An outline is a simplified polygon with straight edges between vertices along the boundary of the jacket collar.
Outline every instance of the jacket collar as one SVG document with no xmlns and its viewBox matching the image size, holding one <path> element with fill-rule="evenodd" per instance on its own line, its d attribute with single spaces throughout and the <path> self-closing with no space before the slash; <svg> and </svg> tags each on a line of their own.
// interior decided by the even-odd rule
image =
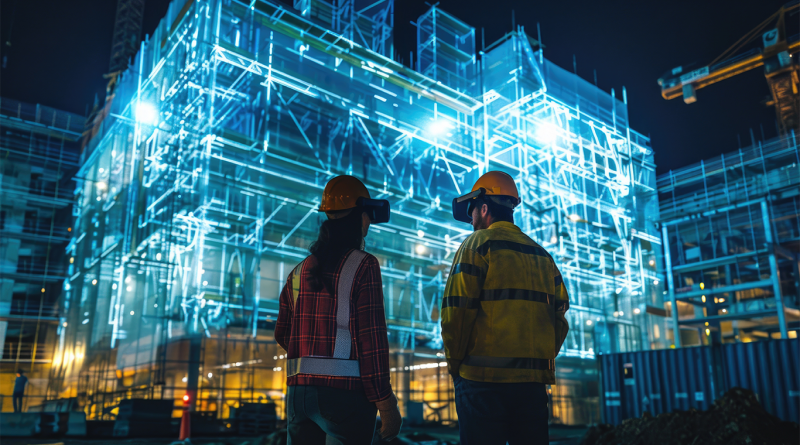
<svg viewBox="0 0 800 445">
<path fill-rule="evenodd" d="M 521 232 L 521 229 L 514 224 L 510 222 L 504 221 L 499 221 L 492 224 L 487 228 L 490 229 L 508 229 L 516 231 Z"/>
</svg>

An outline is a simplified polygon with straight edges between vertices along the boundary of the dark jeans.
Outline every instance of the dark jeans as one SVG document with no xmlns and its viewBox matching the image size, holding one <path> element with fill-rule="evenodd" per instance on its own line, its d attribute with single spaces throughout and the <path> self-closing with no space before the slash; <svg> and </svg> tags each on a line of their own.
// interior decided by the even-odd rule
<svg viewBox="0 0 800 445">
<path fill-rule="evenodd" d="M 532 382 L 524 383 L 490 383 L 473 381 L 458 377 L 454 379 L 456 406 L 459 422 L 461 445 L 549 444 L 548 422 L 549 410 L 545 384 Z"/>
<path fill-rule="evenodd" d="M 17 413 L 22 412 L 23 402 L 23 394 L 16 394 L 16 393 L 12 395 L 12 400 L 14 412 Z"/>
<path fill-rule="evenodd" d="M 287 398 L 288 432 L 288 445 L 367 445 L 371 444 L 376 423 L 377 409 L 374 403 L 368 401 L 363 391 L 354 391 L 320 386 L 288 386 Z"/>
</svg>

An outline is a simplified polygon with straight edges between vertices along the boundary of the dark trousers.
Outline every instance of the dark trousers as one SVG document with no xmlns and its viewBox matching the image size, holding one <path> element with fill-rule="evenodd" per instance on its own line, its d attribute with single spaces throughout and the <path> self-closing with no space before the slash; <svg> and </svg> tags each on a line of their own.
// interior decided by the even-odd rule
<svg viewBox="0 0 800 445">
<path fill-rule="evenodd" d="M 12 400 L 14 412 L 17 413 L 22 412 L 23 404 L 23 395 L 22 393 L 16 394 L 18 393 L 14 393 L 12 396 Z"/>
<path fill-rule="evenodd" d="M 368 401 L 363 391 L 354 391 L 321 386 L 288 386 L 287 396 L 288 438 L 287 445 L 371 445 L 376 423 L 377 409 L 374 403 Z"/>
<path fill-rule="evenodd" d="M 548 422 L 549 410 L 545 384 L 532 382 L 524 383 L 490 383 L 473 381 L 458 377 L 454 379 L 456 407 L 459 423 L 461 445 L 549 444 Z"/>
</svg>

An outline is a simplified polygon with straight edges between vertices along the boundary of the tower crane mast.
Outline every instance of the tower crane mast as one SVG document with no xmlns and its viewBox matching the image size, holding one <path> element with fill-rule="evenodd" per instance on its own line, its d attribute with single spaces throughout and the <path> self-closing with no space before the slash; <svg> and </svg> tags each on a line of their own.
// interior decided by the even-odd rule
<svg viewBox="0 0 800 445">
<path fill-rule="evenodd" d="M 137 53 L 141 39 L 141 33 L 144 11 L 145 0 L 118 0 L 117 5 L 111 56 L 109 68 L 109 72 L 112 73 L 123 71 L 128 65 L 129 59 Z"/>
</svg>

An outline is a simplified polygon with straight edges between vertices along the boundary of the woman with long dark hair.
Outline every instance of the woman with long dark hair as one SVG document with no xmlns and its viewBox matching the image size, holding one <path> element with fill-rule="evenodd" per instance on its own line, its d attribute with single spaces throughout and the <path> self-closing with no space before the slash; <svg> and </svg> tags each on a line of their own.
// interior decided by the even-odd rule
<svg viewBox="0 0 800 445">
<path fill-rule="evenodd" d="M 326 185 L 319 210 L 329 218 L 321 225 L 318 238 L 309 248 L 311 255 L 291 271 L 280 297 L 280 309 L 275 331 L 275 339 L 287 352 L 287 412 L 289 445 L 323 445 L 327 443 L 350 444 L 370 444 L 375 430 L 376 411 L 380 411 L 382 423 L 381 437 L 389 441 L 399 433 L 402 421 L 389 378 L 388 341 L 379 262 L 375 257 L 363 251 L 370 224 L 388 222 L 390 213 L 388 200 L 372 200 L 366 187 L 356 177 L 343 175 L 334 178 Z"/>
</svg>

